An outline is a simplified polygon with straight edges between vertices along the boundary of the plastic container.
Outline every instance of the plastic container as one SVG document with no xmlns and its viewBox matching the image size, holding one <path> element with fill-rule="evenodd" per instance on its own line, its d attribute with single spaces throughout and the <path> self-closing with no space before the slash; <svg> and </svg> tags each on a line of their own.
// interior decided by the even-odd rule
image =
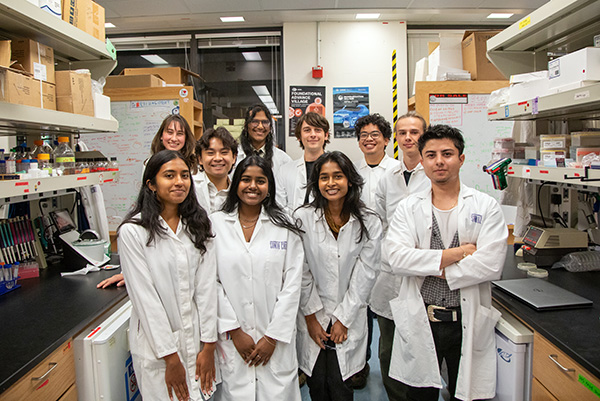
<svg viewBox="0 0 600 401">
<path fill-rule="evenodd" d="M 58 137 L 59 144 L 54 152 L 54 167 L 57 171 L 57 175 L 67 175 L 74 174 L 75 170 L 75 156 L 74 152 L 69 145 L 69 137 Z"/>
<path fill-rule="evenodd" d="M 33 142 L 36 146 L 32 152 L 31 151 L 32 157 L 37 159 L 39 154 L 44 153 L 50 154 L 54 153 L 52 147 L 42 140 L 37 140 Z"/>
<path fill-rule="evenodd" d="M 520 270 L 525 271 L 529 271 L 529 270 L 537 268 L 537 266 L 535 263 L 521 262 L 517 264 L 517 268 Z"/>
<path fill-rule="evenodd" d="M 13 149 L 10 153 L 8 159 L 6 159 L 6 173 L 8 174 L 12 174 L 16 173 L 16 153 Z"/>
<path fill-rule="evenodd" d="M 549 274 L 547 270 L 543 269 L 535 268 L 527 271 L 527 275 L 530 277 L 539 278 L 547 278 Z"/>
<path fill-rule="evenodd" d="M 561 150 L 570 146 L 570 135 L 540 135 L 540 150 L 549 149 L 557 149 Z"/>
<path fill-rule="evenodd" d="M 46 171 L 49 177 L 50 175 L 51 177 L 53 168 L 52 169 L 52 164 L 50 161 L 50 155 L 46 153 L 42 153 L 38 154 L 38 167 L 42 172 Z"/>
<path fill-rule="evenodd" d="M 110 171 L 119 171 L 119 165 L 116 157 L 111 157 L 110 162 L 109 164 L 108 162 L 107 170 Z"/>
<path fill-rule="evenodd" d="M 510 138 L 495 138 L 494 141 L 494 150 L 498 149 L 499 150 L 503 150 L 505 149 L 511 151 L 509 150 L 514 150 L 515 144 L 515 143 L 514 139 Z"/>
</svg>

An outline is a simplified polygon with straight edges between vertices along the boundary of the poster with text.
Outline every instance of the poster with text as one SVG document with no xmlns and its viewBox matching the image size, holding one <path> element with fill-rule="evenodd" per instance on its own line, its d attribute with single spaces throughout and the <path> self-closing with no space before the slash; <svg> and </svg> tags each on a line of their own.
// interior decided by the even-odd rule
<svg viewBox="0 0 600 401">
<path fill-rule="evenodd" d="M 333 103 L 334 111 L 333 115 L 334 135 L 335 138 L 351 138 L 355 137 L 354 129 L 356 121 L 360 118 L 369 115 L 369 87 L 347 87 L 345 88 L 333 88 Z"/>
<path fill-rule="evenodd" d="M 325 92 L 326 88 L 321 86 L 290 86 L 290 97 L 288 114 L 289 118 L 289 136 L 294 136 L 294 133 L 298 119 L 304 114 L 308 112 L 315 112 L 325 117 Z"/>
</svg>

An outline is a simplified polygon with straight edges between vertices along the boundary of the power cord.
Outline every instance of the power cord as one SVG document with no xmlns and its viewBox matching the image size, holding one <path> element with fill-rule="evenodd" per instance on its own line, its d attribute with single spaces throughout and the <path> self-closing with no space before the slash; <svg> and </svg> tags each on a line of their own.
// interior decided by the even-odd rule
<svg viewBox="0 0 600 401">
<path fill-rule="evenodd" d="M 549 182 L 544 181 L 538 188 L 537 195 L 537 203 L 538 209 L 540 213 L 540 216 L 544 225 L 544 229 L 548 227 L 545 221 L 543 214 L 543 212 L 540 205 L 540 196 L 541 190 L 543 186 L 549 183 Z"/>
</svg>

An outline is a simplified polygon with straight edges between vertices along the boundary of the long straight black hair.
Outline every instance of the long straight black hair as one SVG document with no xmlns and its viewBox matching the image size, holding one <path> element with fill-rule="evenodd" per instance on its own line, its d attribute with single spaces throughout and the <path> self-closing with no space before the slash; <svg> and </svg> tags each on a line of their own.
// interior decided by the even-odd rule
<svg viewBox="0 0 600 401">
<path fill-rule="evenodd" d="M 272 116 L 268 108 L 263 105 L 254 105 L 247 110 L 245 117 L 245 121 L 243 129 L 239 138 L 244 154 L 247 156 L 255 154 L 256 149 L 252 146 L 251 139 L 249 135 L 249 124 L 260 111 L 264 112 L 267 119 L 270 123 L 270 131 L 266 138 L 265 147 L 265 153 L 264 158 L 272 168 L 272 160 L 274 151 L 273 122 Z"/>
<path fill-rule="evenodd" d="M 333 151 L 322 154 L 315 162 L 311 175 L 308 180 L 307 186 L 314 197 L 313 201 L 301 207 L 311 206 L 318 210 L 324 215 L 325 210 L 328 206 L 328 201 L 321 193 L 319 186 L 319 178 L 321 170 L 324 164 L 330 162 L 338 164 L 341 170 L 348 180 L 348 191 L 345 197 L 342 212 L 355 217 L 358 221 L 360 225 L 360 231 L 357 239 L 357 243 L 361 242 L 364 237 L 371 239 L 365 223 L 365 214 L 369 213 L 374 214 L 374 212 L 367 208 L 361 198 L 361 192 L 364 185 L 364 180 L 348 157 L 343 153 L 339 151 Z"/>
<path fill-rule="evenodd" d="M 244 172 L 251 166 L 255 166 L 259 167 L 267 178 L 268 184 L 268 194 L 262 203 L 262 207 L 269 217 L 273 224 L 280 227 L 286 228 L 299 235 L 303 232 L 297 225 L 293 223 L 276 201 L 275 197 L 276 189 L 276 185 L 273 173 L 271 167 L 268 162 L 259 156 L 252 154 L 241 161 L 236 168 L 231 181 L 231 185 L 226 199 L 221 210 L 227 213 L 231 213 L 237 209 L 241 201 L 237 193 L 241 178 Z"/>
<path fill-rule="evenodd" d="M 136 203 L 128 213 L 119 227 L 127 223 L 137 224 L 148 230 L 149 234 L 146 246 L 151 246 L 157 237 L 163 237 L 167 236 L 167 230 L 159 222 L 159 217 L 163 207 L 161 201 L 149 187 L 149 183 L 156 185 L 156 177 L 164 164 L 177 158 L 183 160 L 189 169 L 190 165 L 179 151 L 163 150 L 156 153 L 148 160 L 143 177 L 143 184 L 139 192 Z M 205 242 L 212 237 L 210 221 L 206 212 L 199 204 L 196 197 L 193 181 L 190 177 L 190 187 L 188 195 L 178 208 L 179 214 L 184 225 L 184 229 L 193 242 L 195 246 L 203 254 L 206 250 Z"/>
</svg>

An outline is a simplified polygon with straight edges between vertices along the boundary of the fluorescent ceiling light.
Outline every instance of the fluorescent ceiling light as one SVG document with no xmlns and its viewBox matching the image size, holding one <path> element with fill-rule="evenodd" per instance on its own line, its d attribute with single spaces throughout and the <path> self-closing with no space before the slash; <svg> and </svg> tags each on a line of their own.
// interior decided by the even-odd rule
<svg viewBox="0 0 600 401">
<path fill-rule="evenodd" d="M 242 52 L 243 55 L 247 62 L 248 61 L 262 61 L 262 59 L 259 52 Z"/>
<path fill-rule="evenodd" d="M 252 87 L 255 92 L 258 96 L 265 95 L 269 95 L 270 97 L 270 94 L 266 86 L 264 85 L 260 85 L 262 86 L 254 86 Z"/>
<path fill-rule="evenodd" d="M 169 64 L 168 62 L 159 56 L 157 55 L 142 55 L 140 56 L 153 64 L 159 65 L 160 64 Z"/>
<path fill-rule="evenodd" d="M 224 22 L 244 22 L 245 20 L 243 16 L 235 16 L 233 17 L 220 17 L 221 21 Z"/>
<path fill-rule="evenodd" d="M 271 95 L 260 95 L 258 96 L 263 103 L 269 102 L 273 102 Z"/>
<path fill-rule="evenodd" d="M 380 17 L 380 14 L 378 13 L 358 13 L 360 14 L 356 14 L 356 19 L 376 19 Z"/>
<path fill-rule="evenodd" d="M 492 13 L 486 17 L 489 19 L 506 19 L 511 17 L 515 14 L 511 13 Z"/>
<path fill-rule="evenodd" d="M 109 22 L 106 22 L 105 24 L 105 28 L 114 28 L 116 27 L 113 23 Z"/>
</svg>

